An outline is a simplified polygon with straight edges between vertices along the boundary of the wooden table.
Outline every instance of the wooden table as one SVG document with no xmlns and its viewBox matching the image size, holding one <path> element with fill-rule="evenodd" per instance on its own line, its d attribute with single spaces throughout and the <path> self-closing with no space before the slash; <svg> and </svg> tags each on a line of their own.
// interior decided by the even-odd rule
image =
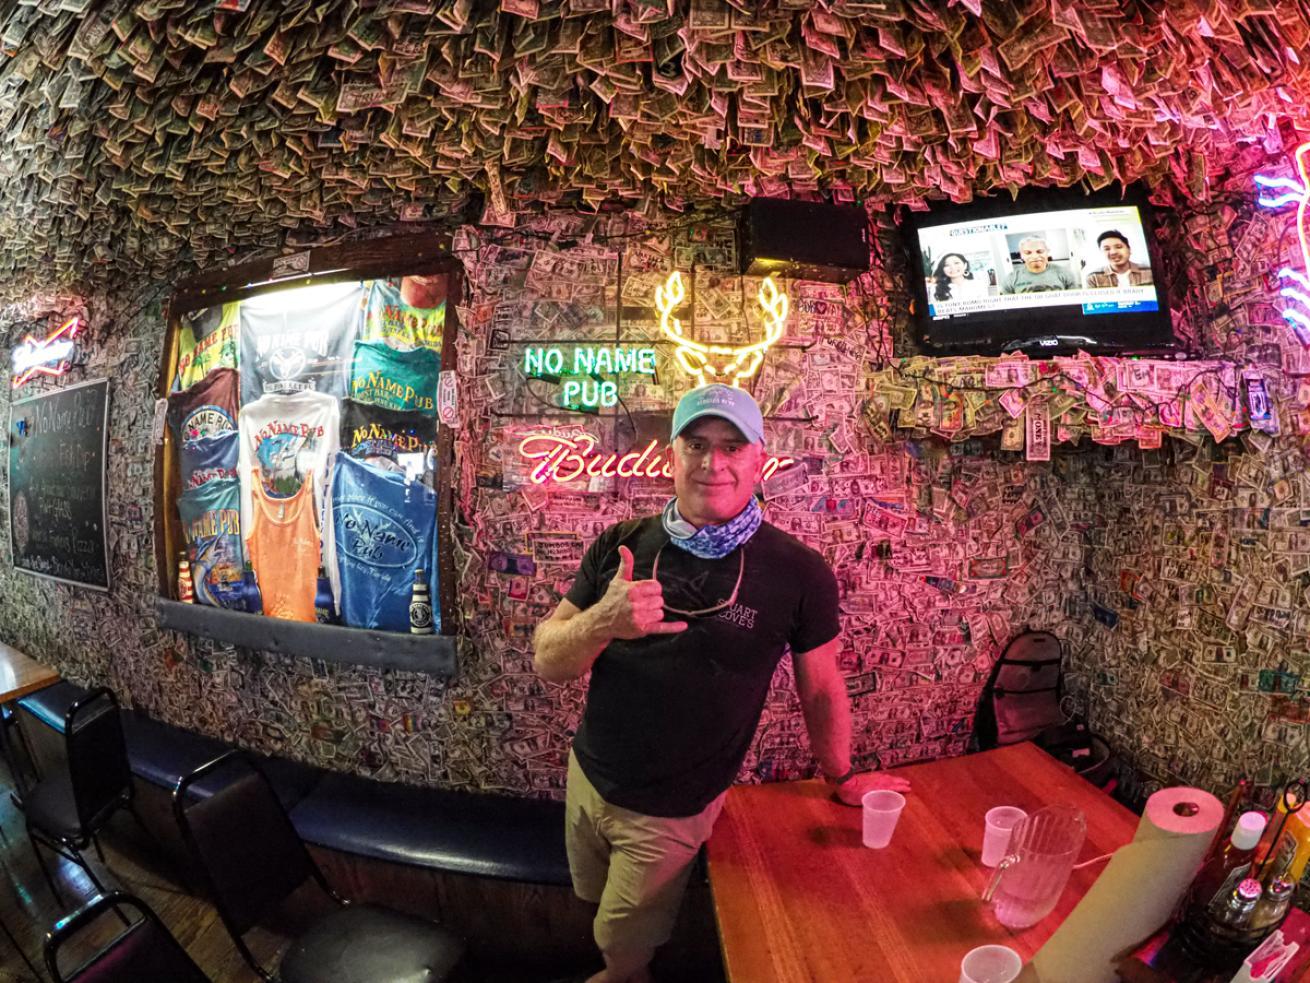
<svg viewBox="0 0 1310 983">
<path fill-rule="evenodd" d="M 899 981 L 906 983 L 955 983 L 963 955 L 976 946 L 989 943 L 1009 944 L 1028 961 L 1099 876 L 1103 862 L 1073 873 L 1055 911 L 1032 928 L 1016 932 L 999 925 L 979 898 L 991 872 L 979 864 L 985 812 L 996 805 L 1015 805 L 1030 811 L 1045 805 L 1070 804 L 1081 808 L 1087 819 L 1087 836 L 1079 862 L 1113 851 L 1132 839 L 1139 820 L 1134 814 L 1032 744 L 1025 744 L 896 770 L 914 786 L 889 848 L 874 850 L 861 846 L 861 810 L 832 802 L 829 789 L 819 780 L 732 788 L 708 846 L 709 874 L 727 974 L 732 983 Z"/>
<path fill-rule="evenodd" d="M 25 654 L 0 641 L 0 705 L 7 704 L 24 696 L 53 684 L 61 679 L 58 672 L 35 661 Z M 22 797 L 30 790 L 24 772 L 14 754 L 9 741 L 8 727 L 0 722 L 0 754 L 3 758 L 15 783 L 11 796 L 21 808 Z"/>
<path fill-rule="evenodd" d="M 38 690 L 42 689 L 60 680 L 60 673 L 37 662 L 18 650 L 0 641 L 0 704 L 11 702 Z"/>
</svg>

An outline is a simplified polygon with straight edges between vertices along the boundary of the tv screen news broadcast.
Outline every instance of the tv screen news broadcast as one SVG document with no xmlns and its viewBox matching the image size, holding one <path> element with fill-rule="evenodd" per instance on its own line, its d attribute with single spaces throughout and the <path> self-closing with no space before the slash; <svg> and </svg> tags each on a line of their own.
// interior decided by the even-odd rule
<svg viewBox="0 0 1310 983">
<path fill-rule="evenodd" d="M 1086 196 L 1076 191 L 1027 192 L 1016 201 L 991 199 L 964 206 L 939 206 L 911 218 L 911 261 L 918 296 L 921 333 L 927 348 L 948 352 L 1000 353 L 1019 350 L 1055 354 L 1081 349 L 1091 352 L 1166 351 L 1176 346 L 1154 254 L 1144 195 Z"/>
</svg>

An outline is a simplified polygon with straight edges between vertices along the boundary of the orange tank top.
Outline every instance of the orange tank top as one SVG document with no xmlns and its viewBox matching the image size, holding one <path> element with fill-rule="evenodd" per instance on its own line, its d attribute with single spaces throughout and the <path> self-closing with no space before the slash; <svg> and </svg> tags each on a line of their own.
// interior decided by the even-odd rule
<svg viewBox="0 0 1310 983">
<path fill-rule="evenodd" d="M 315 599 L 320 553 L 312 480 L 303 482 L 299 491 L 289 498 L 272 498 L 267 495 L 258 469 L 254 469 L 251 478 L 253 523 L 247 541 L 247 547 L 261 594 L 264 615 L 289 620 L 315 622 Z"/>
</svg>

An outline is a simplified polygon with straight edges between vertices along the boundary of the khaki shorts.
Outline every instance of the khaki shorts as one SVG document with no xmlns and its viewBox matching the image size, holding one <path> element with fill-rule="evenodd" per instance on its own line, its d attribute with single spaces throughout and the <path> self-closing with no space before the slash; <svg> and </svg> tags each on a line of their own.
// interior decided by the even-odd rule
<svg viewBox="0 0 1310 983">
<path fill-rule="evenodd" d="M 582 899 L 600 905 L 593 925 L 596 944 L 603 953 L 655 948 L 668 941 L 698 851 L 709 837 L 724 803 L 724 792 L 697 815 L 675 818 L 653 817 L 612 805 L 601 798 L 570 751 L 566 803 L 566 844 L 574 892 Z"/>
</svg>

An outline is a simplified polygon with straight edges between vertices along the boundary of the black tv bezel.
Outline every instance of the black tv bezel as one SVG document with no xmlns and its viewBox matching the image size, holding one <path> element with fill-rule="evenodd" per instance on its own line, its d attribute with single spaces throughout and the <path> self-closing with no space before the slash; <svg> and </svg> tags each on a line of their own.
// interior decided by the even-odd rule
<svg viewBox="0 0 1310 983">
<path fill-rule="evenodd" d="M 914 338 L 920 350 L 913 354 L 1000 356 L 1020 351 L 1029 356 L 1071 355 L 1081 350 L 1093 355 L 1151 355 L 1181 358 L 1186 354 L 1173 329 L 1171 310 L 1158 249 L 1156 214 L 1142 185 L 1131 185 L 1123 190 L 1116 184 L 1089 194 L 1078 188 L 1024 188 L 1017 197 L 991 196 L 967 203 L 935 202 L 925 211 L 908 211 L 902 223 L 904 246 L 911 271 L 911 288 L 916 302 Z M 967 318 L 933 321 L 929 314 L 927 286 L 923 275 L 919 233 L 922 227 L 1040 212 L 1121 205 L 1137 206 L 1140 214 L 1159 307 L 1158 311 L 1092 316 L 1084 315 L 1078 305 L 972 315 Z M 968 330 L 965 340 L 947 337 L 952 325 Z"/>
</svg>

